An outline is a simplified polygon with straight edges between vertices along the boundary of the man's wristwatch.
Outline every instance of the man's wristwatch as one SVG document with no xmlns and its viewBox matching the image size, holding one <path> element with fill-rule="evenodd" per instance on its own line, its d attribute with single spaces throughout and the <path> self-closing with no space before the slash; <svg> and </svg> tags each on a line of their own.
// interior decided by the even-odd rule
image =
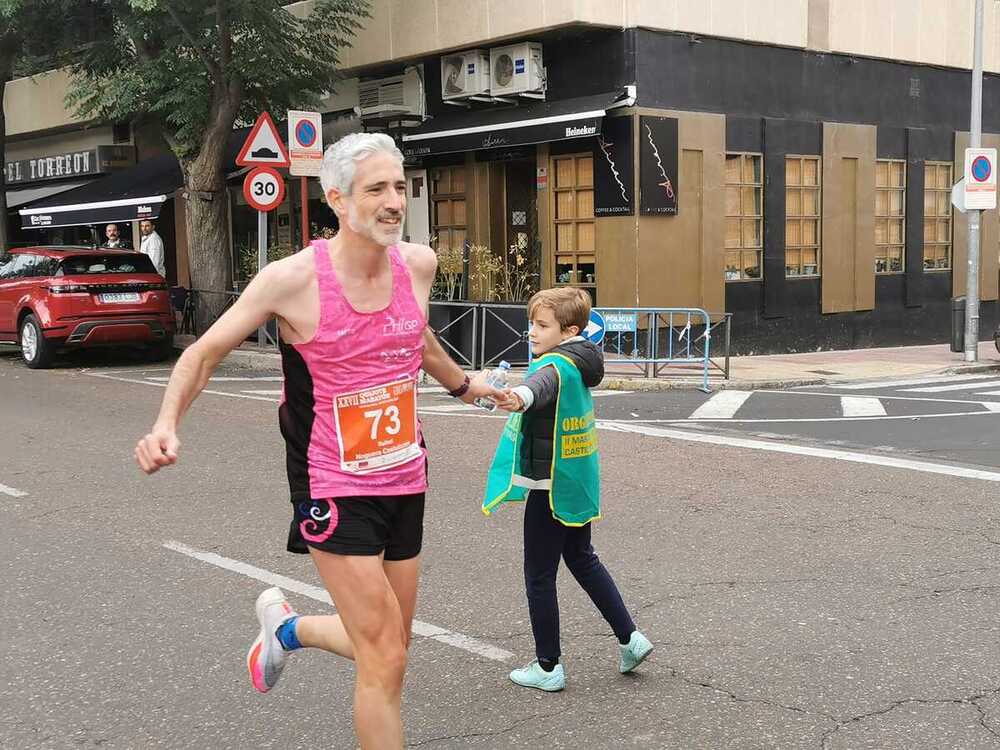
<svg viewBox="0 0 1000 750">
<path fill-rule="evenodd" d="M 470 379 L 466 374 L 463 384 L 456 389 L 451 391 L 449 391 L 449 395 L 456 398 L 459 398 L 465 394 L 469 390 L 470 384 Z"/>
</svg>

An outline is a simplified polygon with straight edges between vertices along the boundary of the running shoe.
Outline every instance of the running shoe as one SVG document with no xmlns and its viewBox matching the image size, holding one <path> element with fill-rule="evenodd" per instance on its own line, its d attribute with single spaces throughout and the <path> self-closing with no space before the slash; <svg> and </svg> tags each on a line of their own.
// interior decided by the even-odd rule
<svg viewBox="0 0 1000 750">
<path fill-rule="evenodd" d="M 620 659 L 619 670 L 622 674 L 629 673 L 642 663 L 653 650 L 653 645 L 643 634 L 636 630 L 631 635 L 629 643 L 625 645 L 619 644 L 621 654 Z"/>
<path fill-rule="evenodd" d="M 279 588 L 273 587 L 261 593 L 256 602 L 256 614 L 261 628 L 247 655 L 247 664 L 251 680 L 255 689 L 262 693 L 266 693 L 275 686 L 283 670 L 288 653 L 284 650 L 276 635 L 276 631 L 283 622 L 296 614 Z"/>
<path fill-rule="evenodd" d="M 539 665 L 538 661 L 534 660 L 524 667 L 512 671 L 509 675 L 510 679 L 517 685 L 539 689 L 548 692 L 554 692 L 561 691 L 565 686 L 565 676 L 562 664 L 557 664 L 551 672 L 547 672 Z"/>
</svg>

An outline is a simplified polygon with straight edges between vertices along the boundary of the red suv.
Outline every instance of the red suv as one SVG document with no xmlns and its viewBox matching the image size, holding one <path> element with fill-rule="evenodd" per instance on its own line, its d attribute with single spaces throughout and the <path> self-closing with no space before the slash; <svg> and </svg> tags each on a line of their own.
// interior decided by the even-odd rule
<svg viewBox="0 0 1000 750">
<path fill-rule="evenodd" d="M 157 358 L 164 358 L 171 353 L 175 324 L 168 287 L 147 256 L 138 252 L 77 247 L 28 247 L 12 249 L 11 254 L 0 260 L 0 342 L 19 343 L 25 363 L 32 368 L 49 367 L 57 349 L 129 343 L 149 344 Z"/>
</svg>

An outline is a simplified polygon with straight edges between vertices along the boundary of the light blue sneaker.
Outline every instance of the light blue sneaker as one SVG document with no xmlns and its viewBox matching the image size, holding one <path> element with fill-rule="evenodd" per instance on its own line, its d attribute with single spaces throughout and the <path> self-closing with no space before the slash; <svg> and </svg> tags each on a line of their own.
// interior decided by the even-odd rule
<svg viewBox="0 0 1000 750">
<path fill-rule="evenodd" d="M 556 665 L 551 672 L 547 672 L 539 665 L 538 661 L 534 660 L 524 667 L 512 671 L 509 676 L 514 683 L 521 686 L 535 688 L 548 692 L 557 692 L 563 690 L 565 686 L 565 676 L 563 667 L 561 663 Z"/>
<path fill-rule="evenodd" d="M 629 673 L 642 663 L 653 650 L 653 645 L 642 633 L 637 630 L 631 634 L 629 643 L 625 645 L 619 644 L 621 654 L 620 658 L 619 671 L 623 674 Z"/>
</svg>

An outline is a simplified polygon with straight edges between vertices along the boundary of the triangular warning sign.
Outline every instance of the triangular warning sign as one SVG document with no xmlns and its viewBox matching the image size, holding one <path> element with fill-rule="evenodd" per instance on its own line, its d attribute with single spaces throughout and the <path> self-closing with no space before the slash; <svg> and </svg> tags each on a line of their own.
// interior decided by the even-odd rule
<svg viewBox="0 0 1000 750">
<path fill-rule="evenodd" d="M 268 112 L 261 112 L 242 147 L 236 160 L 236 164 L 240 166 L 257 166 L 288 167 L 290 163 L 287 150 L 279 135 L 272 119 Z"/>
</svg>

